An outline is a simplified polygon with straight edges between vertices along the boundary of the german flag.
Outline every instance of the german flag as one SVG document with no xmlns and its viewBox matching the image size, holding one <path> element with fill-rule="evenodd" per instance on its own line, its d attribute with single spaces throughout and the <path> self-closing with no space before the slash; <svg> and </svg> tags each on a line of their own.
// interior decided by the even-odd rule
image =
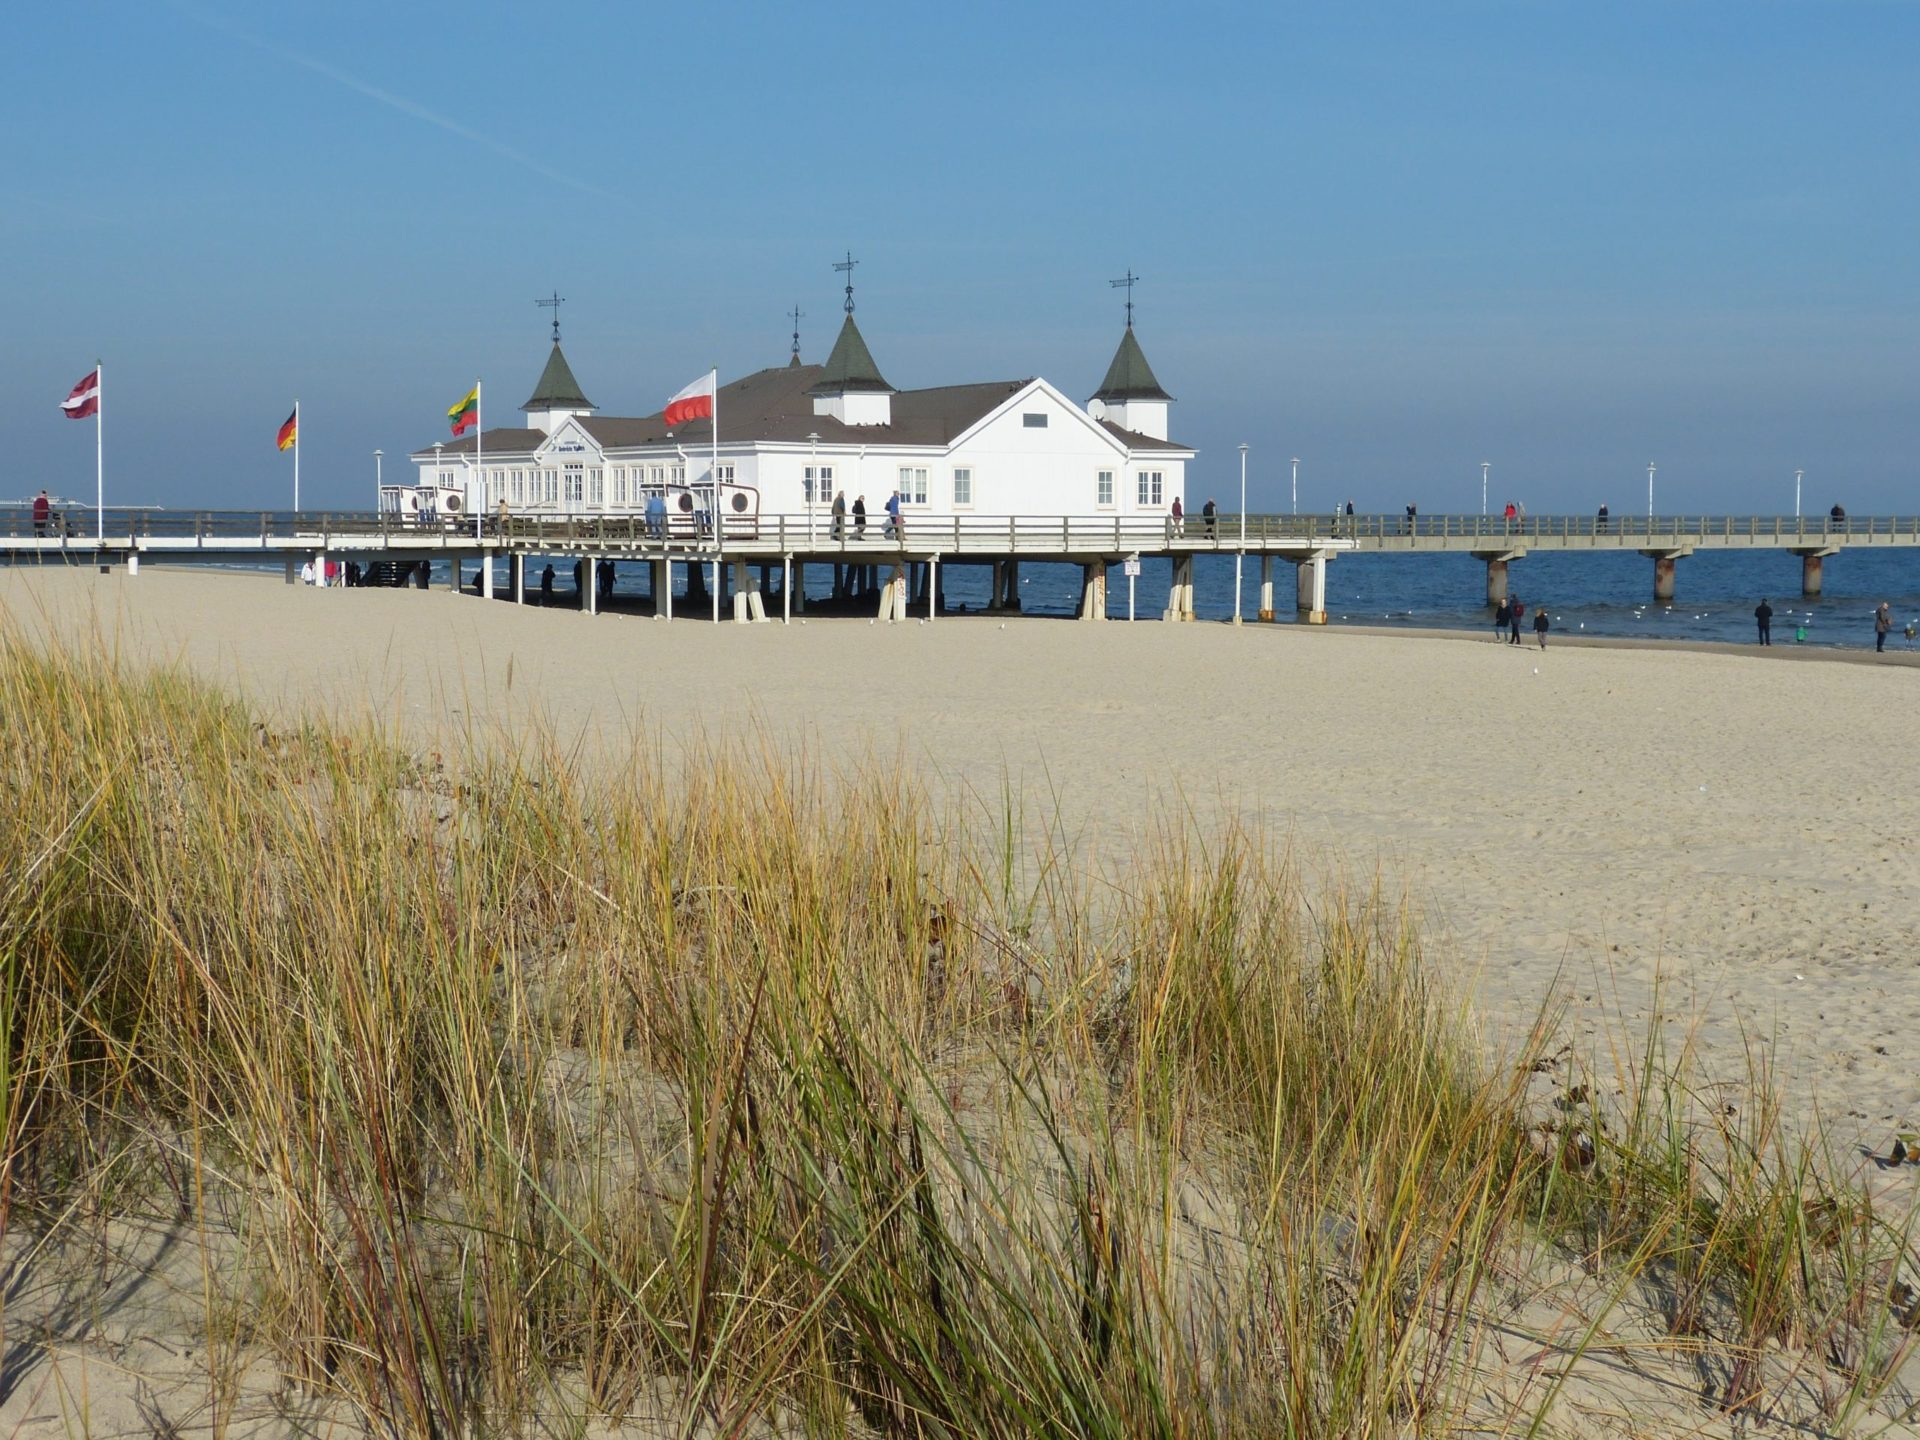
<svg viewBox="0 0 1920 1440">
<path fill-rule="evenodd" d="M 298 433 L 298 412 L 297 407 L 279 429 L 277 437 L 277 448 L 281 451 L 286 451 L 295 445 Z"/>
<path fill-rule="evenodd" d="M 475 426 L 478 420 L 478 385 L 469 394 L 448 410 L 453 435 L 459 436 Z"/>
</svg>

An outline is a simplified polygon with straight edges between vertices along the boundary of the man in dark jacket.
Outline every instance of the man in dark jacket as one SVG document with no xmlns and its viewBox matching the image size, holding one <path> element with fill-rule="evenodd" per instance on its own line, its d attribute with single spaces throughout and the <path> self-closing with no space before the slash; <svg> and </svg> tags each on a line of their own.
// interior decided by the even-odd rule
<svg viewBox="0 0 1920 1440">
<path fill-rule="evenodd" d="M 1764 596 L 1754 613 L 1758 629 L 1758 643 L 1763 646 L 1771 646 L 1770 629 L 1773 610 Z"/>
</svg>

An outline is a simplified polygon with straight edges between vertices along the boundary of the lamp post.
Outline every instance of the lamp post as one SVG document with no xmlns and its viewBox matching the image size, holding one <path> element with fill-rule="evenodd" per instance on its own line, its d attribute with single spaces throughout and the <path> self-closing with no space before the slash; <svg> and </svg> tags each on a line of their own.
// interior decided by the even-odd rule
<svg viewBox="0 0 1920 1440">
<path fill-rule="evenodd" d="M 820 482 L 820 474 L 817 462 L 817 449 L 819 438 L 818 432 L 810 432 L 807 438 L 810 443 L 811 469 L 811 478 L 806 490 L 808 501 L 808 537 L 811 543 L 814 539 L 815 528 L 814 515 L 814 502 Z"/>
<path fill-rule="evenodd" d="M 1298 469 L 1300 462 L 1299 457 L 1292 457 L 1291 462 L 1292 477 L 1291 482 L 1291 512 L 1297 516 L 1297 487 Z"/>
<path fill-rule="evenodd" d="M 1802 480 L 1804 473 L 1803 469 L 1795 469 L 1795 516 L 1797 520 L 1801 515 L 1801 502 Z"/>
<path fill-rule="evenodd" d="M 1482 502 L 1481 515 L 1486 517 L 1488 505 L 1488 478 L 1491 462 L 1481 461 L 1482 475 Z"/>
<path fill-rule="evenodd" d="M 1648 516 L 1651 523 L 1654 513 L 1654 485 L 1655 465 L 1650 461 L 1647 468 L 1648 480 Z"/>
<path fill-rule="evenodd" d="M 1243 443 L 1238 447 L 1240 456 L 1239 547 L 1236 553 L 1234 624 L 1239 625 L 1242 621 L 1242 582 L 1246 537 L 1246 475 L 1248 444 Z"/>
<path fill-rule="evenodd" d="M 383 451 L 377 448 L 373 453 L 376 471 L 376 507 L 380 502 L 380 492 L 382 488 L 382 465 Z"/>
</svg>

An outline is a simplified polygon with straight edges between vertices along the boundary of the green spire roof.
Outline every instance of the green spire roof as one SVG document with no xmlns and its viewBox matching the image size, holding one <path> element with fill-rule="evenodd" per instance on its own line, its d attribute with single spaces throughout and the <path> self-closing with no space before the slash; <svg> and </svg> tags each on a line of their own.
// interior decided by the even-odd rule
<svg viewBox="0 0 1920 1440">
<path fill-rule="evenodd" d="M 1171 401 L 1172 397 L 1160 386 L 1149 365 L 1130 324 L 1125 332 L 1100 388 L 1092 398 L 1103 402 L 1147 399 Z"/>
<path fill-rule="evenodd" d="M 884 380 L 852 316 L 848 314 L 819 380 L 811 390 L 816 394 L 828 394 L 852 391 L 893 392 L 894 388 Z"/>
<path fill-rule="evenodd" d="M 556 339 L 545 367 L 532 395 L 520 408 L 528 412 L 559 409 L 594 410 L 598 408 L 584 397 Z"/>
</svg>

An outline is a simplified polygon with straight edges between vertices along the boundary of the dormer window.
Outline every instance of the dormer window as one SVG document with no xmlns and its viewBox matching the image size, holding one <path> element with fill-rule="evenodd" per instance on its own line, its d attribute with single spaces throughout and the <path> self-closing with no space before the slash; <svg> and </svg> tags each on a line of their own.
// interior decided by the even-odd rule
<svg viewBox="0 0 1920 1440">
<path fill-rule="evenodd" d="M 1029 412 L 1022 415 L 1022 423 L 1025 428 L 1047 428 L 1049 416 L 1043 412 Z"/>
</svg>

